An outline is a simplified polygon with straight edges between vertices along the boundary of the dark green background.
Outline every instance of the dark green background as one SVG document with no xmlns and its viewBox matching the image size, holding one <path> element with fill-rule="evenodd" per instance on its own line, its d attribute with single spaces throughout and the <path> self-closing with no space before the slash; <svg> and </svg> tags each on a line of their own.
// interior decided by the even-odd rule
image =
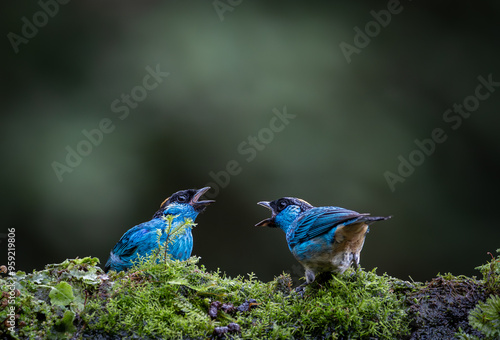
<svg viewBox="0 0 500 340">
<path fill-rule="evenodd" d="M 387 1 L 334 5 L 321 2 L 243 2 L 220 19 L 211 1 L 107 1 L 70 1 L 15 54 L 7 36 L 10 31 L 20 35 L 24 17 L 30 18 L 41 9 L 37 2 L 1 3 L 2 62 L 1 171 L 1 232 L 16 228 L 16 268 L 29 271 L 70 257 L 97 256 L 103 265 L 111 248 L 127 229 L 149 219 L 164 199 L 177 190 L 201 187 L 212 181 L 209 173 L 222 171 L 230 160 L 238 162 L 242 169 L 216 197 L 217 202 L 196 220 L 194 252 L 209 269 L 219 268 L 231 275 L 253 272 L 266 281 L 285 270 L 300 274 L 281 231 L 252 226 L 270 213 L 255 202 L 287 196 L 300 197 L 315 205 L 335 205 L 378 215 L 393 215 L 392 220 L 375 224 L 367 238 L 361 259 L 362 266 L 402 278 L 429 279 L 439 272 L 474 275 L 474 267 L 488 260 L 488 253 L 500 248 L 500 229 L 497 224 L 499 181 L 499 124 L 500 90 L 495 92 L 454 131 L 443 119 L 444 112 L 474 93 L 480 75 L 500 81 L 498 26 L 500 7 L 494 0 L 474 3 L 401 1 L 402 11 L 348 63 L 339 46 L 342 41 L 353 45 L 356 26 L 363 29 L 373 18 L 369 11 L 386 10 Z M 406 158 L 416 147 L 414 140 L 430 138 L 433 129 L 442 128 L 448 137 L 393 193 L 383 176 L 386 171 L 397 172 L 399 154 Z M 110 118 L 116 128 L 59 183 L 51 163 L 64 161 L 67 146 L 74 148 L 83 139 L 82 130 L 94 130 L 103 118 Z M 122 121 L 109 105 L 143 81 L 146 66 L 156 67 L 171 74 Z M 274 108 L 297 116 L 248 163 L 237 147 L 269 126 Z M 6 238 L 0 238 L 1 262 L 6 260 Z"/>
</svg>

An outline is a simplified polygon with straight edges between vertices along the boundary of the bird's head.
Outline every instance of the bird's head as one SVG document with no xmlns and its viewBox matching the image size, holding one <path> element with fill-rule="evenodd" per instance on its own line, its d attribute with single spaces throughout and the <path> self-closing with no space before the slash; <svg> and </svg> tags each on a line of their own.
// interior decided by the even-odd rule
<svg viewBox="0 0 500 340">
<path fill-rule="evenodd" d="M 199 190 L 195 189 L 191 189 L 179 191 L 175 193 L 168 198 L 164 200 L 159 209 L 153 216 L 153 218 L 157 218 L 168 215 L 182 215 L 187 218 L 188 217 L 194 219 L 200 213 L 204 211 L 209 204 L 215 202 L 214 200 L 200 200 L 201 196 L 211 188 L 209 187 L 205 187 Z"/>
<path fill-rule="evenodd" d="M 258 226 L 279 227 L 283 229 L 287 229 L 290 224 L 299 216 L 304 212 L 312 208 L 313 206 L 307 202 L 303 200 L 298 198 L 288 197 L 284 197 L 270 202 L 266 201 L 257 202 L 258 204 L 271 210 L 272 214 L 270 218 L 265 219 L 255 225 Z"/>
</svg>

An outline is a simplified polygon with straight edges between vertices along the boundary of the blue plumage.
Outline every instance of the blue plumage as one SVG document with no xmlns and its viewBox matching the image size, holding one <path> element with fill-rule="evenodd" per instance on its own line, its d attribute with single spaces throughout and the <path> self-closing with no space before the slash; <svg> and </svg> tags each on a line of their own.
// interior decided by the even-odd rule
<svg viewBox="0 0 500 340">
<path fill-rule="evenodd" d="M 160 239 L 161 244 L 166 242 L 168 235 L 168 229 L 169 224 L 166 218 L 168 215 L 173 216 L 171 227 L 174 228 L 185 223 L 186 219 L 190 219 L 194 222 L 199 213 L 203 212 L 207 205 L 213 202 L 211 200 L 199 201 L 201 196 L 211 188 L 206 187 L 199 190 L 190 189 L 177 192 L 163 202 L 160 207 L 151 220 L 138 225 L 128 230 L 121 238 L 111 251 L 110 256 L 105 266 L 105 271 L 111 270 L 120 271 L 125 270 L 132 266 L 132 262 L 138 258 L 138 255 L 144 256 L 149 255 L 159 247 L 157 229 L 162 231 Z M 186 228 L 184 232 L 176 237 L 173 244 L 169 246 L 169 253 L 172 259 L 185 260 L 191 256 L 193 245 L 193 237 L 190 228 Z"/>
<path fill-rule="evenodd" d="M 327 271 L 342 273 L 353 264 L 357 270 L 359 262 L 359 257 L 369 225 L 375 221 L 384 220 L 391 217 L 375 217 L 338 207 L 314 207 L 307 202 L 297 198 L 286 197 L 270 202 L 259 202 L 258 204 L 270 209 L 273 216 L 260 222 L 256 226 L 278 227 L 284 231 L 289 248 L 296 259 L 305 267 L 307 283 L 314 282 L 316 274 Z"/>
</svg>

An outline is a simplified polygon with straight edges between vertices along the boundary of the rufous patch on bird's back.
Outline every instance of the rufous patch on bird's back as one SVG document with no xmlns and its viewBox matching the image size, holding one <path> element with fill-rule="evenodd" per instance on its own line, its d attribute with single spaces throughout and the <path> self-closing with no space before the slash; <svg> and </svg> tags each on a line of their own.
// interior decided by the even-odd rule
<svg viewBox="0 0 500 340">
<path fill-rule="evenodd" d="M 335 235 L 335 241 L 339 246 L 338 250 L 344 249 L 347 251 L 352 251 L 356 252 L 360 250 L 363 245 L 366 234 L 368 229 L 368 225 L 363 222 L 354 224 L 338 226 Z"/>
</svg>

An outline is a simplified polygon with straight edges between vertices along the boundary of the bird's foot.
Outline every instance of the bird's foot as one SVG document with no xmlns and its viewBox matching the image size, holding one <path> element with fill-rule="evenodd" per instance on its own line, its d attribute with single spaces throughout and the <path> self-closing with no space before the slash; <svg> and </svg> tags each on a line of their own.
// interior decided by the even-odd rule
<svg viewBox="0 0 500 340">
<path fill-rule="evenodd" d="M 295 292 L 302 298 L 303 298 L 305 293 L 305 289 L 308 284 L 306 283 L 304 283 L 295 288 Z"/>
</svg>

